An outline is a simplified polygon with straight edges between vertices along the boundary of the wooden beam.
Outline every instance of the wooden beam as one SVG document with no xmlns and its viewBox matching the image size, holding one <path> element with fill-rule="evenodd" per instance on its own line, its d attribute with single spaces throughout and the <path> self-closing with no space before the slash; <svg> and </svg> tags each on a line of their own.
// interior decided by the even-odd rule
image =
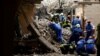
<svg viewBox="0 0 100 56">
<path fill-rule="evenodd" d="M 78 2 L 78 4 L 100 4 L 100 2 L 91 2 L 86 1 L 82 2 Z"/>
<path fill-rule="evenodd" d="M 28 17 L 24 10 L 25 9 L 21 8 L 22 13 L 25 18 L 24 18 L 28 24 L 29 24 L 32 29 L 31 30 L 32 33 L 36 33 L 37 37 L 41 43 L 42 43 L 49 49 L 58 53 L 60 53 L 58 48 L 54 46 L 49 42 L 42 36 L 41 35 L 40 31 L 38 30 L 40 29 L 37 29 L 38 26 L 33 19 L 32 21 L 32 18 L 29 18 L 29 15 Z"/>
<path fill-rule="evenodd" d="M 37 34 L 39 37 L 38 38 L 40 41 L 42 43 L 48 48 L 53 51 L 58 52 L 56 53 L 60 53 L 58 49 L 49 42 L 42 36 L 41 35 L 39 31 L 34 25 L 35 24 L 31 23 L 30 24 L 32 28 Z"/>
</svg>

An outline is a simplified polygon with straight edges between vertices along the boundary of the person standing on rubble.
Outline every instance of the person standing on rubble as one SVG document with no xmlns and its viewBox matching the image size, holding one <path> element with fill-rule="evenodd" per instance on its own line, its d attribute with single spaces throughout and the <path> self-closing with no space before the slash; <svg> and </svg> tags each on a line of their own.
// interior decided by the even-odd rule
<svg viewBox="0 0 100 56">
<path fill-rule="evenodd" d="M 70 21 L 71 23 L 72 18 L 71 20 L 71 15 L 68 15 L 66 20 Z"/>
<path fill-rule="evenodd" d="M 78 15 L 77 17 L 76 15 L 76 18 L 73 18 L 72 23 L 73 28 L 76 24 L 80 24 L 81 27 L 81 20 Z"/>
<path fill-rule="evenodd" d="M 79 23 L 81 28 L 82 23 L 82 19 L 78 16 L 76 17 L 78 20 L 78 25 Z"/>
<path fill-rule="evenodd" d="M 79 37 L 83 35 L 83 32 L 80 26 L 80 24 L 76 24 L 75 28 L 72 28 L 72 35 L 69 40 L 69 43 L 73 42 L 74 40 L 75 42 L 76 45 L 79 40 Z"/>
<path fill-rule="evenodd" d="M 67 26 L 70 26 L 68 27 L 72 28 L 71 19 L 72 21 L 71 16 L 72 15 L 68 15 L 66 20 Z"/>
<path fill-rule="evenodd" d="M 60 22 L 66 21 L 65 20 L 65 18 L 63 13 L 61 13 L 59 19 L 60 17 Z"/>
<path fill-rule="evenodd" d="M 86 39 L 84 40 L 89 40 L 87 39 L 91 36 L 93 36 L 95 27 L 94 26 L 91 22 L 92 21 L 88 21 L 86 25 L 86 29 L 85 27 L 86 31 Z"/>
</svg>

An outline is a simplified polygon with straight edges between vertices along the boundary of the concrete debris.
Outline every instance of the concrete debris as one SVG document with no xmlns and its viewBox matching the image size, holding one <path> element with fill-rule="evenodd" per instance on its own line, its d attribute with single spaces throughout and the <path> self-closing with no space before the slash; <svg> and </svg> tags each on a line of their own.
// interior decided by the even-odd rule
<svg viewBox="0 0 100 56">
<path fill-rule="evenodd" d="M 64 39 L 68 40 L 71 35 L 71 30 L 68 28 L 64 28 L 63 27 L 62 32 Z"/>
<path fill-rule="evenodd" d="M 48 37 L 50 41 L 50 37 L 51 39 L 52 41 L 52 37 L 56 35 L 53 30 L 49 28 L 48 23 L 49 25 L 50 21 L 46 19 L 39 19 L 38 24 L 40 30 L 42 35 Z M 62 33 L 65 40 L 66 38 L 66 40 L 70 37 L 71 33 L 71 32 L 70 28 L 62 28 Z"/>
</svg>

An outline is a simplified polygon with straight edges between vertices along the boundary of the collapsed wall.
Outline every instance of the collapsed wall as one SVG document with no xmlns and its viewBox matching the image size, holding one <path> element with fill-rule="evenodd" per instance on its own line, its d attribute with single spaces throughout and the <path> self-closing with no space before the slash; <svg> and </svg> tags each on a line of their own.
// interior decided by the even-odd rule
<svg viewBox="0 0 100 56">
<path fill-rule="evenodd" d="M 29 45 L 30 45 L 30 46 L 35 48 L 34 45 L 36 45 L 34 44 L 39 45 L 40 44 L 44 46 L 48 49 L 55 52 L 60 53 L 61 53 L 60 49 L 59 48 L 59 43 L 56 42 L 53 37 L 55 37 L 55 34 L 53 30 L 49 28 L 48 24 L 49 24 L 50 21 L 46 19 L 40 19 L 37 21 L 35 21 L 34 17 L 33 19 L 34 14 L 34 10 L 33 5 L 27 4 L 28 5 L 23 5 L 22 7 L 22 5 L 18 8 L 19 14 L 18 12 L 19 16 L 18 19 L 19 21 L 20 29 L 22 37 L 21 40 L 18 40 L 17 43 L 21 43 L 20 42 L 26 45 L 26 46 Z M 33 36 L 31 37 L 36 39 L 36 41 L 35 43 L 34 41 L 31 41 L 31 44 L 29 39 L 29 41 L 27 40 L 23 41 L 25 40 L 22 38 L 25 38 L 23 37 L 28 38 L 28 34 Z M 63 34 L 65 37 L 66 38 L 68 37 L 66 35 L 71 35 L 69 33 L 67 34 L 66 33 L 71 31 L 69 29 L 68 31 L 64 30 L 63 29 Z M 36 42 L 40 41 L 39 42 L 38 44 Z M 65 31 L 67 32 L 65 33 L 64 31 Z"/>
</svg>

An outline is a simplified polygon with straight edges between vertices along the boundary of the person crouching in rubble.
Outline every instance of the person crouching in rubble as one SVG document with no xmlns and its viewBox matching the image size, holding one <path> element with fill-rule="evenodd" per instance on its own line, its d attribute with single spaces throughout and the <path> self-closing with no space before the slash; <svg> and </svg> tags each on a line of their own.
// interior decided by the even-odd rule
<svg viewBox="0 0 100 56">
<path fill-rule="evenodd" d="M 83 36 L 83 32 L 80 26 L 80 24 L 76 24 L 75 28 L 72 28 L 72 34 L 69 40 L 69 43 L 73 42 L 74 40 L 75 42 L 76 45 L 79 40 L 79 38 L 82 34 Z"/>
<path fill-rule="evenodd" d="M 62 34 L 62 28 L 59 22 L 58 23 L 58 19 L 59 18 L 55 17 L 56 20 L 55 21 L 51 21 L 49 25 L 49 27 L 55 31 L 57 37 L 57 41 L 60 43 L 62 43 L 63 39 Z"/>
<path fill-rule="evenodd" d="M 79 41 L 77 43 L 76 50 L 78 54 L 78 55 L 87 56 L 90 54 L 95 54 L 96 52 L 95 41 L 96 39 L 92 36 L 91 35 L 87 41 L 86 42 L 84 37 L 81 37 Z"/>
<path fill-rule="evenodd" d="M 76 51 L 78 55 L 83 55 L 83 53 L 86 53 L 85 46 L 85 40 L 83 36 L 80 36 L 79 40 L 76 45 Z"/>
<path fill-rule="evenodd" d="M 86 42 L 86 52 L 89 54 L 95 54 L 96 52 L 96 48 L 95 43 L 96 39 L 92 36 L 90 36 L 88 40 Z"/>
</svg>

